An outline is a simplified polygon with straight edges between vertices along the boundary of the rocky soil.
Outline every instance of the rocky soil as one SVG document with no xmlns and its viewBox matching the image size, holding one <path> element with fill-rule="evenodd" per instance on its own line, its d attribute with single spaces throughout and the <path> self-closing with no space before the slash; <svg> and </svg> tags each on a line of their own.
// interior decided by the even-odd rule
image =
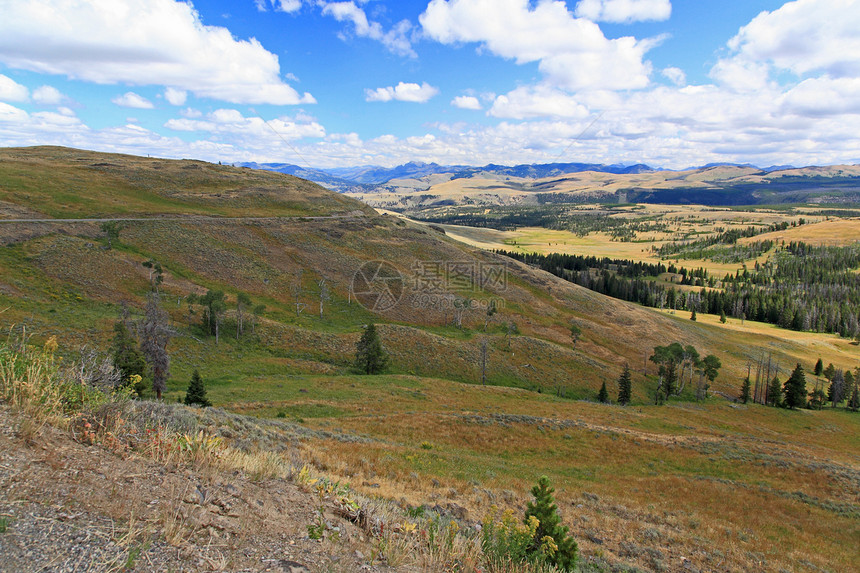
<svg viewBox="0 0 860 573">
<path fill-rule="evenodd" d="M 252 480 L 238 472 L 225 473 L 208 467 L 163 466 L 131 455 L 123 457 L 99 447 L 82 444 L 72 439 L 69 433 L 49 426 L 38 428 L 28 419 L 15 415 L 0 405 L 0 572 L 158 571 L 269 571 L 290 573 L 324 571 L 395 571 L 381 562 L 371 563 L 371 541 L 360 528 L 326 510 L 325 518 L 331 530 L 339 532 L 337 540 L 310 540 L 307 527 L 318 519 L 319 500 L 293 483 L 282 479 Z"/>
</svg>

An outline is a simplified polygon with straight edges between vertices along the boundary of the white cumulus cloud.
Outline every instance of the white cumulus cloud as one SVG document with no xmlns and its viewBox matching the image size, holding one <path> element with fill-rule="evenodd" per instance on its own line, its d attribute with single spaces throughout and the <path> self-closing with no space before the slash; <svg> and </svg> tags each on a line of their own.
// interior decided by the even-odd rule
<svg viewBox="0 0 860 573">
<path fill-rule="evenodd" d="M 164 126 L 175 131 L 196 132 L 207 132 L 219 135 L 228 139 L 232 142 L 255 148 L 264 145 L 278 145 L 282 138 L 289 140 L 308 138 L 322 138 L 326 135 L 324 127 L 313 119 L 303 114 L 298 114 L 293 118 L 285 116 L 266 121 L 259 117 L 245 117 L 240 111 L 233 109 L 219 109 L 208 114 L 202 119 L 187 117 L 168 120 Z"/>
<path fill-rule="evenodd" d="M 482 107 L 478 98 L 473 96 L 464 95 L 462 96 L 457 96 L 452 100 L 451 105 L 458 108 L 472 110 L 481 110 Z"/>
<path fill-rule="evenodd" d="M 170 87 L 165 88 L 164 97 L 171 105 L 180 106 L 184 105 L 187 99 L 187 91 L 174 88 Z"/>
<path fill-rule="evenodd" d="M 190 91 L 198 96 L 238 103 L 263 103 L 281 105 L 315 102 L 310 94 L 301 95 L 281 79 L 278 57 L 265 49 L 256 39 L 236 40 L 226 28 L 204 25 L 190 3 L 167 0 L 31 0 L 26 2 L 3 0 L 0 4 L 0 62 L 12 67 L 100 83 L 124 83 L 132 85 L 162 85 Z"/>
<path fill-rule="evenodd" d="M 264 12 L 270 7 L 277 11 L 292 13 L 298 11 L 302 6 L 301 0 L 255 0 L 255 5 L 259 11 Z"/>
<path fill-rule="evenodd" d="M 684 71 L 679 68 L 675 67 L 667 67 L 662 70 L 661 74 L 674 84 L 680 86 L 686 84 L 686 75 Z"/>
<path fill-rule="evenodd" d="M 762 12 L 740 30 L 727 44 L 730 54 L 718 61 L 711 71 L 711 76 L 722 84 L 733 89 L 750 91 L 759 89 L 780 72 L 788 71 L 800 77 L 822 74 L 832 78 L 860 78 L 860 31 L 860 3 L 856 0 L 798 0 L 787 3 L 775 10 Z"/>
<path fill-rule="evenodd" d="M 658 21 L 667 20 L 671 14 L 671 0 L 582 0 L 576 5 L 575 15 L 594 21 L 603 21 L 615 23 L 629 23 L 639 21 Z"/>
<path fill-rule="evenodd" d="M 120 96 L 114 97 L 111 101 L 118 106 L 141 109 L 151 109 L 154 107 L 151 101 L 142 96 L 133 92 L 127 92 Z"/>
<path fill-rule="evenodd" d="M 0 100 L 5 101 L 21 102 L 28 101 L 29 97 L 29 90 L 24 86 L 16 82 L 11 78 L 0 73 Z"/>
<path fill-rule="evenodd" d="M 409 35 L 413 25 L 407 20 L 402 20 L 386 32 L 380 23 L 369 20 L 364 10 L 353 1 L 335 2 L 327 2 L 321 1 L 322 13 L 333 17 L 340 22 L 352 22 L 356 36 L 369 38 L 380 42 L 393 53 L 405 56 L 416 57 Z"/>
<path fill-rule="evenodd" d="M 546 86 L 525 86 L 516 89 L 507 94 L 498 96 L 489 112 L 489 115 L 502 118 L 523 119 L 539 117 L 579 118 L 589 115 L 587 108 L 580 103 L 577 98 L 565 92 Z"/>
<path fill-rule="evenodd" d="M 518 63 L 538 62 L 539 68 L 554 86 L 574 91 L 584 89 L 621 89 L 642 88 L 649 84 L 650 64 L 643 60 L 645 53 L 656 44 L 655 40 L 638 40 L 632 37 L 608 39 L 594 22 L 584 18 L 577 18 L 569 12 L 565 3 L 558 0 L 545 0 L 534 5 L 528 0 L 432 0 L 419 18 L 426 36 L 444 44 L 477 43 L 496 55 L 514 60 Z"/>
<path fill-rule="evenodd" d="M 407 102 L 422 103 L 426 102 L 439 93 L 439 90 L 425 82 L 420 85 L 416 83 L 409 83 L 399 82 L 395 87 L 384 87 L 366 90 L 366 101 L 371 102 L 388 102 L 393 100 Z"/>
<path fill-rule="evenodd" d="M 32 97 L 34 102 L 44 105 L 59 105 L 65 98 L 61 92 L 52 86 L 44 85 L 33 90 Z"/>
</svg>

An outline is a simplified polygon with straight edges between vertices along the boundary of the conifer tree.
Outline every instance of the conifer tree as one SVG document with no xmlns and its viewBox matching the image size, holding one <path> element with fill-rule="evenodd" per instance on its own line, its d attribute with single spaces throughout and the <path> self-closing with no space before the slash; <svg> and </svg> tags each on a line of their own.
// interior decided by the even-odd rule
<svg viewBox="0 0 860 573">
<path fill-rule="evenodd" d="M 377 374 L 383 371 L 388 363 L 388 357 L 383 348 L 378 333 L 374 324 L 370 323 L 366 328 L 356 347 L 356 355 L 355 364 L 357 368 L 366 374 Z"/>
<path fill-rule="evenodd" d="M 839 402 L 841 402 L 844 398 L 845 378 L 842 370 L 837 369 L 831 377 L 831 383 L 828 389 L 828 399 L 831 403 L 831 407 L 835 408 Z"/>
<path fill-rule="evenodd" d="M 624 369 L 618 380 L 618 403 L 622 405 L 626 405 L 630 403 L 632 395 L 632 383 L 629 365 L 625 364 Z"/>
<path fill-rule="evenodd" d="M 814 367 L 814 375 L 817 376 L 821 376 L 823 371 L 823 363 L 821 358 L 819 357 Z"/>
<path fill-rule="evenodd" d="M 598 401 L 602 403 L 608 403 L 609 401 L 608 391 L 607 390 L 605 381 L 604 380 L 598 394 Z"/>
<path fill-rule="evenodd" d="M 112 343 L 111 350 L 114 367 L 121 373 L 121 382 L 122 386 L 126 386 L 130 384 L 132 377 L 136 375 L 142 377 L 146 371 L 146 361 L 141 351 L 137 348 L 137 344 L 124 321 L 119 321 L 114 326 L 114 337 Z M 139 393 L 142 388 L 135 388 L 135 391 Z"/>
<path fill-rule="evenodd" d="M 693 308 L 691 313 L 690 320 L 692 321 L 696 321 L 697 319 L 696 309 L 694 308 Z"/>
<path fill-rule="evenodd" d="M 748 403 L 751 393 L 751 382 L 749 376 L 747 376 L 744 381 L 742 385 L 741 392 L 740 401 L 744 404 Z"/>
<path fill-rule="evenodd" d="M 775 375 L 768 388 L 767 401 L 769 404 L 775 407 L 782 407 L 783 403 L 781 382 L 779 381 L 778 376 Z"/>
<path fill-rule="evenodd" d="M 858 388 L 859 384 L 855 381 L 852 393 L 847 405 L 849 409 L 856 412 L 856 411 L 860 410 L 860 391 Z"/>
<path fill-rule="evenodd" d="M 197 369 L 194 369 L 186 394 L 184 402 L 187 405 L 198 405 L 202 407 L 209 407 L 213 404 L 208 400 L 204 383 Z"/>
<path fill-rule="evenodd" d="M 564 571 L 570 571 L 574 570 L 577 558 L 578 545 L 573 537 L 568 535 L 568 527 L 562 525 L 553 496 L 554 491 L 547 476 L 541 476 L 537 484 L 531 490 L 536 501 L 528 503 L 524 521 L 528 522 L 529 517 L 534 516 L 538 521 L 538 525 L 530 552 L 537 552 L 545 542 L 545 537 L 550 537 L 555 543 L 557 550 L 547 557 L 547 561 Z"/>
<path fill-rule="evenodd" d="M 801 365 L 798 363 L 791 375 L 786 381 L 784 386 L 785 402 L 785 406 L 791 409 L 799 408 L 805 405 L 806 397 L 806 383 L 804 371 Z"/>
<path fill-rule="evenodd" d="M 727 317 L 725 311 L 723 310 L 720 315 L 720 321 L 723 325 L 724 324 L 727 322 Z"/>
</svg>

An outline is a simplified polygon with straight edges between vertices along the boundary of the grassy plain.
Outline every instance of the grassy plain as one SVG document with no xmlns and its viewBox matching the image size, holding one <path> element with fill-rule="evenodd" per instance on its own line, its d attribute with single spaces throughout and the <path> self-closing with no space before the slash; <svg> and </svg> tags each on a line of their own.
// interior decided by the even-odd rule
<svg viewBox="0 0 860 573">
<path fill-rule="evenodd" d="M 523 227 L 502 232 L 493 228 L 441 225 L 450 236 L 471 245 L 489 250 L 500 249 L 546 254 L 560 253 L 626 259 L 651 263 L 677 261 L 683 266 L 707 269 L 711 273 L 721 276 L 742 269 L 742 264 L 721 263 L 709 260 L 683 260 L 673 257 L 663 259 L 654 251 L 667 244 L 687 242 L 733 229 L 744 230 L 750 227 L 764 228 L 784 222 L 791 224 L 804 219 L 808 224 L 782 231 L 763 234 L 739 240 L 741 244 L 767 240 L 803 240 L 806 236 L 812 241 L 846 244 L 860 236 L 860 219 L 852 219 L 825 221 L 824 216 L 764 209 L 758 210 L 754 213 L 725 208 L 694 206 L 637 205 L 624 208 L 614 208 L 606 213 L 608 217 L 628 220 L 632 222 L 658 220 L 668 226 L 665 231 L 636 232 L 634 240 L 617 240 L 610 233 L 596 231 L 583 235 L 565 230 L 548 229 L 540 227 Z M 593 214 L 601 209 L 599 205 L 570 208 L 569 214 Z M 756 259 L 751 259 L 747 263 L 752 266 Z M 766 259 L 766 252 L 758 260 Z"/>
<path fill-rule="evenodd" d="M 33 334 L 36 341 L 55 335 L 67 346 L 106 349 L 123 301 L 137 318 L 150 284 L 146 260 L 155 259 L 166 269 L 161 295 L 178 335 L 171 341 L 172 370 L 166 400 L 182 398 L 193 368 L 200 369 L 215 406 L 262 418 L 286 419 L 318 431 L 301 442 L 304 458 L 321 470 L 366 492 L 411 505 L 426 504 L 475 522 L 494 504 L 523 510 L 530 486 L 540 474 L 548 474 L 556 485 L 561 512 L 595 571 L 627 566 L 653 570 L 681 570 L 686 562 L 703 571 L 849 570 L 855 561 L 860 518 L 860 416 L 839 410 L 789 412 L 713 398 L 699 404 L 686 397 L 661 408 L 650 405 L 657 382 L 647 358 L 655 345 L 681 341 L 720 358 L 724 365 L 713 389 L 734 397 L 749 362 L 768 351 L 787 369 L 799 360 L 810 370 L 818 355 L 844 369 L 858 366 L 858 348 L 835 336 L 797 333 L 749 322 L 723 324 L 703 314 L 698 321 L 606 298 L 520 264 L 509 263 L 506 285 L 474 290 L 450 288 L 441 295 L 499 300 L 499 313 L 489 318 L 480 309 L 464 313 L 462 329 L 452 325 L 452 311 L 415 305 L 411 280 L 417 262 L 498 263 L 494 255 L 454 240 L 454 232 L 483 247 L 511 248 L 510 239 L 549 249 L 575 239 L 534 228 L 513 236 L 483 229 L 446 228 L 448 236 L 414 222 L 370 214 L 364 206 L 316 188 L 296 195 L 308 208 L 254 202 L 257 174 L 223 168 L 236 182 L 208 198 L 205 213 L 278 218 L 269 220 L 159 220 L 158 216 L 195 208 L 197 199 L 165 199 L 176 185 L 148 178 L 149 160 L 42 148 L 24 170 L 24 150 L 5 151 L 16 161 L 0 162 L 0 196 L 6 213 L 50 214 L 69 218 L 141 215 L 155 220 L 125 221 L 118 245 L 108 250 L 97 223 L 0 223 L 0 326 Z M 240 290 L 267 307 L 251 333 L 236 339 L 234 310 L 227 313 L 220 343 L 200 333 L 200 308 L 189 309 L 184 297 L 211 288 L 225 289 L 231 307 Z M 357 304 L 348 290 L 356 270 L 371 259 L 387 260 L 406 277 L 402 302 L 389 311 L 374 313 Z M 364 323 L 376 321 L 392 363 L 386 375 L 361 377 L 352 370 L 352 354 Z M 54 150 L 59 162 L 84 157 L 89 167 L 70 169 L 83 179 L 77 196 L 43 187 Z M 624 408 L 590 402 L 603 381 L 615 396 L 615 382 L 625 361 L 634 369 L 633 406 Z M 134 208 L 88 199 L 84 190 L 109 195 L 116 179 L 94 163 L 109 163 L 133 184 Z M 489 346 L 488 385 L 480 385 L 479 349 L 485 339 Z M 601 241 L 606 249 L 642 249 L 647 243 Z M 319 280 L 326 278 L 331 295 L 319 317 Z M 160 161 L 171 177 L 181 177 L 186 162 Z M 302 219 L 294 215 L 344 213 L 361 214 L 337 219 Z M 574 349 L 568 331 L 572 321 L 584 330 Z M 272 175 L 274 188 L 291 186 L 296 180 Z M 364 436 L 366 443 L 340 441 L 342 434 Z M 752 217 L 756 215 L 718 211 L 721 217 Z M 700 218 L 684 206 L 678 216 Z M 220 174 L 222 166 L 201 166 Z"/>
</svg>

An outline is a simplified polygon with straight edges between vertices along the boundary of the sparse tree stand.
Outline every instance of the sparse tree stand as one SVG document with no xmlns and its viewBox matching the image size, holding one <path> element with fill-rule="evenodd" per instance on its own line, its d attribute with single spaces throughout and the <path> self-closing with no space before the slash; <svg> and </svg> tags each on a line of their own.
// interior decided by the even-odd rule
<svg viewBox="0 0 860 573">
<path fill-rule="evenodd" d="M 362 373 L 369 374 L 379 374 L 384 370 L 388 363 L 388 357 L 383 348 L 378 333 L 374 324 L 370 322 L 367 326 L 358 343 L 357 342 L 355 365 Z"/>
<path fill-rule="evenodd" d="M 798 363 L 790 376 L 786 381 L 784 385 L 784 405 L 791 409 L 795 409 L 804 406 L 806 401 L 806 384 L 804 371 L 801 365 Z"/>
<path fill-rule="evenodd" d="M 117 221 L 109 221 L 102 223 L 101 230 L 105 235 L 108 242 L 108 250 L 112 249 L 113 241 L 118 241 L 122 227 Z"/>
<path fill-rule="evenodd" d="M 187 405 L 198 405 L 202 407 L 209 407 L 213 404 L 208 400 L 204 383 L 197 369 L 194 369 L 186 394 L 184 402 Z"/>
<path fill-rule="evenodd" d="M 810 394 L 809 404 L 809 408 L 813 410 L 821 410 L 827 399 L 825 392 L 821 389 L 817 388 Z"/>
<path fill-rule="evenodd" d="M 618 403 L 622 405 L 627 405 L 630 403 L 632 395 L 632 380 L 629 365 L 625 364 L 624 369 L 618 380 Z"/>
<path fill-rule="evenodd" d="M 546 545 L 547 537 L 551 538 L 555 546 L 555 551 L 551 553 L 546 550 L 545 554 L 548 562 L 556 566 L 563 571 L 570 571 L 574 570 L 577 558 L 578 546 L 573 537 L 568 535 L 568 527 L 562 525 L 553 496 L 554 491 L 547 476 L 541 476 L 537 484 L 532 489 L 532 493 L 535 499 L 533 503 L 529 501 L 525 515 L 525 521 L 528 522 L 529 517 L 534 516 L 539 523 L 529 552 L 538 552 Z"/>
<path fill-rule="evenodd" d="M 570 324 L 570 334 L 572 342 L 572 346 L 573 350 L 575 350 L 577 343 L 580 338 L 582 334 L 582 330 L 579 326 L 575 324 Z"/>
<path fill-rule="evenodd" d="M 675 384 L 677 380 L 677 364 L 682 361 L 684 353 L 684 349 L 679 343 L 675 342 L 667 346 L 658 346 L 654 348 L 654 354 L 648 359 L 658 365 L 658 374 L 660 379 L 655 397 L 655 404 L 662 404 L 671 395 L 675 393 Z"/>
<path fill-rule="evenodd" d="M 197 300 L 204 308 L 203 326 L 207 333 L 216 337 L 216 346 L 220 339 L 220 327 L 226 307 L 225 296 L 223 291 L 217 290 L 209 290 L 206 294 Z"/>
<path fill-rule="evenodd" d="M 158 294 L 152 291 L 148 296 L 143 320 L 140 327 L 141 345 L 141 350 L 150 368 L 152 375 L 153 389 L 157 399 L 161 400 L 169 374 L 170 359 L 166 347 L 172 336 L 172 332 L 169 326 L 167 313 L 161 308 Z"/>
<path fill-rule="evenodd" d="M 152 290 L 157 291 L 159 286 L 163 281 L 163 269 L 159 262 L 152 259 L 150 259 L 140 264 L 150 270 L 149 278 L 151 287 Z"/>
</svg>

